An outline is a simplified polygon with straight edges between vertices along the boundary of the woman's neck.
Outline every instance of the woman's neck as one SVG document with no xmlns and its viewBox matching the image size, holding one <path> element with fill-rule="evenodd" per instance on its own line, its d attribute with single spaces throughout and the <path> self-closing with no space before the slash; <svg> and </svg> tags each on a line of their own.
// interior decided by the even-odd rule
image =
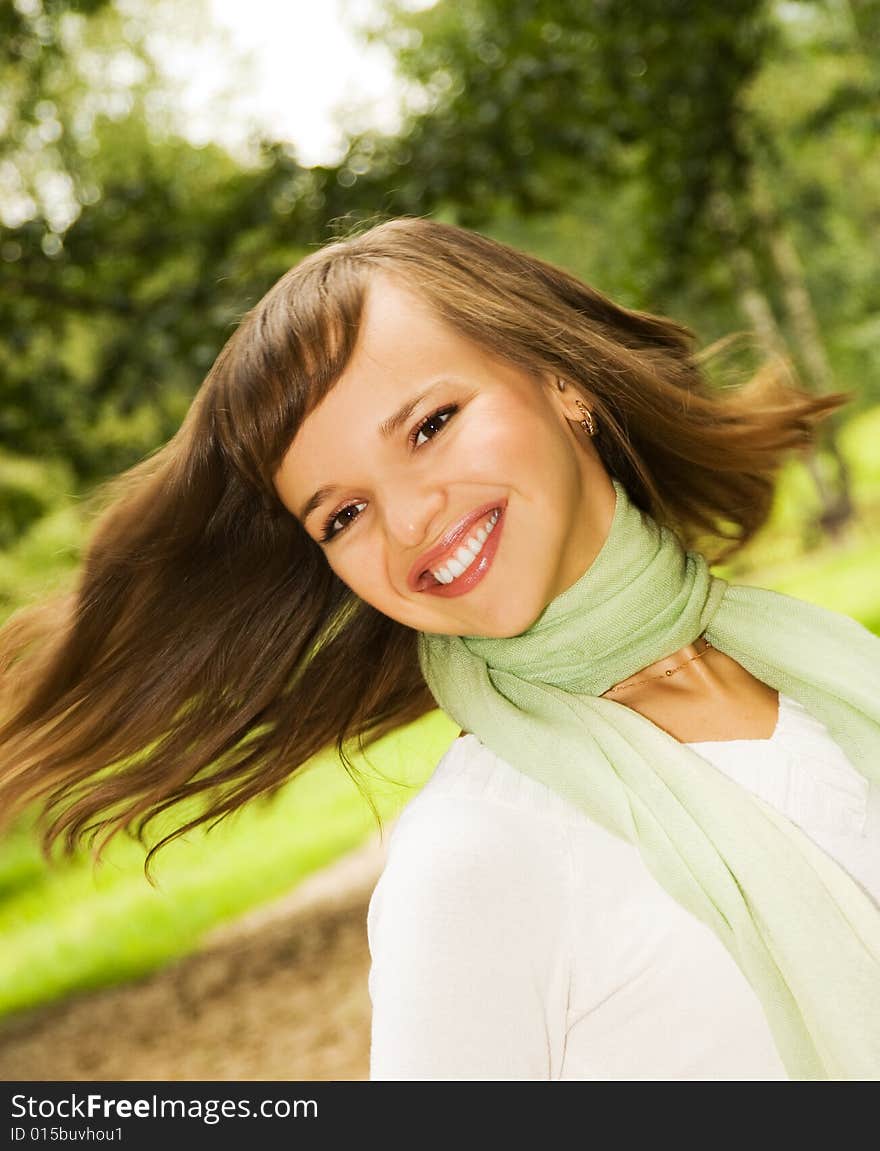
<svg viewBox="0 0 880 1151">
<path fill-rule="evenodd" d="M 684 681 L 703 684 L 715 678 L 712 667 L 702 659 L 706 653 L 712 650 L 711 645 L 703 636 L 649 665 L 614 685 L 601 695 L 613 699 L 625 697 L 627 693 L 643 686 L 661 687 L 674 676 L 678 681 L 675 687 L 682 686 Z"/>
</svg>

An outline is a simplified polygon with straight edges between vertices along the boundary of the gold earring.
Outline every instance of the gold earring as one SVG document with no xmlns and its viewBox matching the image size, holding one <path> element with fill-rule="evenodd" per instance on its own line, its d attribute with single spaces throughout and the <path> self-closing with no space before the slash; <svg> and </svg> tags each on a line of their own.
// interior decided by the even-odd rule
<svg viewBox="0 0 880 1151">
<path fill-rule="evenodd" d="M 581 425 L 590 437 L 595 436 L 597 431 L 596 424 L 592 413 L 580 399 L 575 401 L 585 418 L 580 421 Z"/>
</svg>

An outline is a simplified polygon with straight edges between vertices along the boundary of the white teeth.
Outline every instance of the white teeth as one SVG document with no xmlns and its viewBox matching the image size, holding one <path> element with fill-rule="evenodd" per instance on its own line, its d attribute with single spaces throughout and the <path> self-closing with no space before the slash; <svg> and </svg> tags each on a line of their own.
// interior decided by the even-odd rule
<svg viewBox="0 0 880 1151">
<path fill-rule="evenodd" d="M 449 559 L 444 566 L 432 570 L 432 573 L 441 584 L 448 584 L 464 573 L 480 553 L 486 540 L 493 529 L 500 513 L 497 509 L 482 527 L 478 528 L 474 536 L 468 538 L 465 545 L 459 547 L 454 556 Z"/>
<path fill-rule="evenodd" d="M 462 575 L 465 570 L 464 565 L 460 564 L 454 557 L 447 561 L 446 568 L 455 577 Z"/>
</svg>

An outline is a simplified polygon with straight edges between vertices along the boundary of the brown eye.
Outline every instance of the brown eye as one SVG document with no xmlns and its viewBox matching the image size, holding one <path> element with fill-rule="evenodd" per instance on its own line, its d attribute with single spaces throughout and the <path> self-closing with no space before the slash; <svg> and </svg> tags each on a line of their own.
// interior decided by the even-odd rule
<svg viewBox="0 0 880 1151">
<path fill-rule="evenodd" d="M 322 531 L 321 542 L 328 542 L 347 528 L 357 517 L 356 515 L 349 519 L 344 518 L 347 513 L 365 507 L 366 503 L 347 505 L 338 511 L 331 514 L 325 522 Z M 343 520 L 343 526 L 337 530 L 334 526 L 339 520 Z"/>
<path fill-rule="evenodd" d="M 458 405 L 450 405 L 434 412 L 418 425 L 411 436 L 411 443 L 413 447 L 419 447 L 418 438 L 427 428 L 436 427 L 436 431 L 427 438 L 433 439 L 446 425 L 451 417 L 458 409 Z"/>
</svg>

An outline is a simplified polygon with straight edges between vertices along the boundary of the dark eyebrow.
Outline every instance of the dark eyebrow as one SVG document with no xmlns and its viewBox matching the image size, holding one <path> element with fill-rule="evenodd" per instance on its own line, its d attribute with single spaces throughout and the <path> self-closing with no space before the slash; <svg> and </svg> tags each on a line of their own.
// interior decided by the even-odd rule
<svg viewBox="0 0 880 1151">
<path fill-rule="evenodd" d="M 439 385 L 441 381 L 437 381 L 408 400 L 393 414 L 386 420 L 379 424 L 378 430 L 383 439 L 391 439 L 398 430 L 409 418 L 423 400 Z M 335 485 L 326 485 L 316 490 L 306 502 L 300 512 L 300 522 L 304 524 L 314 510 L 337 489 Z"/>
<path fill-rule="evenodd" d="M 409 418 L 424 398 L 431 393 L 438 384 L 434 384 L 419 393 L 406 402 L 388 419 L 379 425 L 379 431 L 383 438 L 390 439 Z"/>
</svg>

